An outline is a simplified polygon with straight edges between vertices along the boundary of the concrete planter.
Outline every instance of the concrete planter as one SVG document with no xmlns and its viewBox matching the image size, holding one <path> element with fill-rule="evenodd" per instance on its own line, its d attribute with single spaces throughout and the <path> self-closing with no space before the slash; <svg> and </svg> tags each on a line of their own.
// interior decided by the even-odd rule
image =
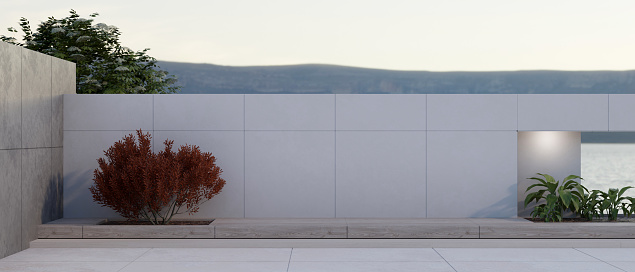
<svg viewBox="0 0 635 272">
<path fill-rule="evenodd" d="M 62 219 L 38 226 L 38 239 L 282 239 L 432 239 L 586 239 L 635 239 L 635 223 L 630 222 L 620 223 L 534 223 L 520 218 L 510 219 L 360 219 L 329 218 L 331 219 L 218 219 L 206 226 L 194 225 L 177 226 L 99 225 L 106 219 Z"/>
</svg>

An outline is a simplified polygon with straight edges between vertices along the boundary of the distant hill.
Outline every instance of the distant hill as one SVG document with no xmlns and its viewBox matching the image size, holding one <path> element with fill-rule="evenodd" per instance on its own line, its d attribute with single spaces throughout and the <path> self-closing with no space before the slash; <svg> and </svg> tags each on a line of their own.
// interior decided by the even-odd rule
<svg viewBox="0 0 635 272">
<path fill-rule="evenodd" d="M 604 132 L 583 132 L 581 135 L 581 141 L 584 143 L 635 143 L 635 132 L 612 132 L 608 133 Z"/>
<path fill-rule="evenodd" d="M 498 72 L 438 72 L 382 70 L 330 65 L 318 65 L 314 64 L 279 66 L 255 66 L 243 67 L 159 61 L 159 67 L 178 77 L 178 84 L 183 87 L 182 93 L 246 94 L 263 93 L 317 93 L 321 94 L 344 93 L 389 93 L 393 94 L 408 93 L 493 93 L 497 94 L 530 93 L 584 94 L 599 93 L 635 93 L 635 70 L 625 71 L 551 71 L 547 70 Z"/>
</svg>

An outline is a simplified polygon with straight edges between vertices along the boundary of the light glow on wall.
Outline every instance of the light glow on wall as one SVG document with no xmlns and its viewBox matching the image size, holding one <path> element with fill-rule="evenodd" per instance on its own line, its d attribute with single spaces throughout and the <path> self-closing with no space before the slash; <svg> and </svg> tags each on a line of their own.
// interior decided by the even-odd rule
<svg viewBox="0 0 635 272">
<path fill-rule="evenodd" d="M 557 131 L 538 131 L 530 133 L 532 134 L 533 145 L 532 145 L 535 149 L 536 155 L 542 156 L 550 158 L 556 158 L 560 157 L 564 154 L 565 150 L 564 148 L 570 140 L 570 137 L 567 132 Z"/>
</svg>

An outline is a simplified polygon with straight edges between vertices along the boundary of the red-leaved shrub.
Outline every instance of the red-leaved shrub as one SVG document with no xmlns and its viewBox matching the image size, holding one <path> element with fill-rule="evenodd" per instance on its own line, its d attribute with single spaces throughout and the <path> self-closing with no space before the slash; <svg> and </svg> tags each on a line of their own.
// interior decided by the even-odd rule
<svg viewBox="0 0 635 272">
<path fill-rule="evenodd" d="M 186 213 L 192 214 L 198 211 L 199 205 L 217 195 L 226 183 L 219 175 L 223 172 L 215 163 L 215 158 L 211 153 L 201 152 L 198 146 L 190 145 L 182 145 L 176 153 L 172 151 L 173 141 L 165 140 L 165 149 L 155 154 L 151 151 L 151 134 L 143 134 L 141 130 L 137 130 L 138 143 L 132 133 L 128 135 L 104 152 L 106 159 L 98 158 L 99 168 L 94 170 L 94 185 L 90 188 L 94 201 L 112 209 L 129 220 L 147 219 L 155 224 L 167 224 L 175 214 Z"/>
</svg>

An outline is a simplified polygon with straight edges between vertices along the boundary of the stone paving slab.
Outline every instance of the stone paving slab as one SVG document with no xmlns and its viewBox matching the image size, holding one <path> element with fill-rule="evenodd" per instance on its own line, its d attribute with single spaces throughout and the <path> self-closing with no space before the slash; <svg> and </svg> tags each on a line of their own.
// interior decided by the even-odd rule
<svg viewBox="0 0 635 272">
<path fill-rule="evenodd" d="M 632 257 L 635 253 L 635 248 L 588 248 L 580 247 L 558 248 L 483 248 L 479 247 L 467 248 L 429 247 L 408 248 L 394 247 L 360 248 L 323 247 L 317 248 L 288 246 L 283 248 L 201 248 L 197 247 L 181 248 L 165 247 L 161 248 L 125 247 L 97 248 L 86 247 L 68 248 L 30 248 L 0 260 L 0 271 L 31 271 L 35 272 L 62 271 L 118 271 L 122 272 L 223 271 L 263 271 L 290 272 L 323 271 L 335 272 L 412 271 L 448 272 L 457 271 L 569 271 L 573 272 L 588 271 L 634 271 Z M 308 239 L 312 241 L 340 241 L 347 242 L 356 239 Z M 479 241 L 483 239 L 459 239 L 463 241 Z M 216 239 L 207 239 L 209 243 Z M 255 238 L 250 241 L 261 241 Z M 586 239 L 590 242 L 599 241 Z"/>
</svg>

